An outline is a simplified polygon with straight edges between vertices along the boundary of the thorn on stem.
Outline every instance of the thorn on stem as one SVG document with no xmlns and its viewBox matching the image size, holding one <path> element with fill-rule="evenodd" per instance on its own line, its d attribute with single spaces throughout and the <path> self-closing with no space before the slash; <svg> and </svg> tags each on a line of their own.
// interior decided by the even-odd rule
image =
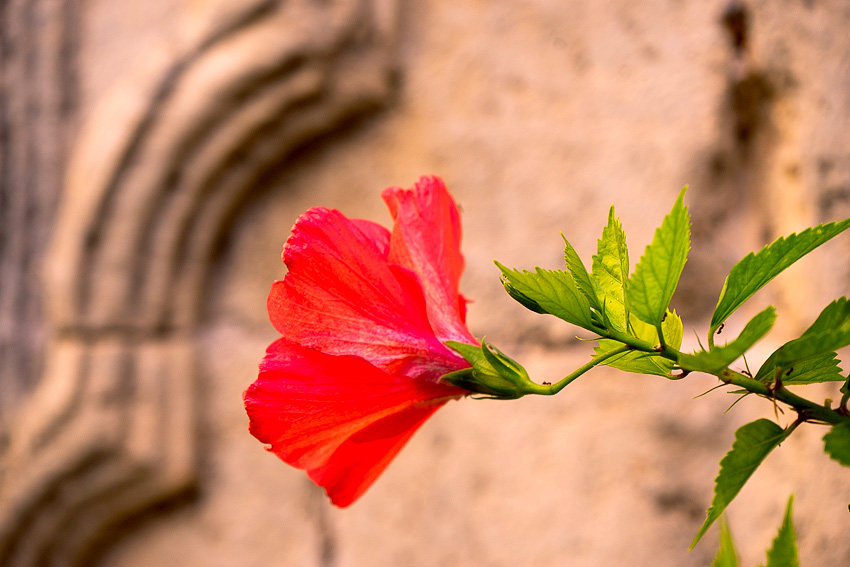
<svg viewBox="0 0 850 567">
<path fill-rule="evenodd" d="M 767 388 L 773 403 L 774 411 L 775 416 L 778 422 L 780 412 L 785 413 L 777 406 L 776 392 L 783 388 L 781 378 L 778 374 L 775 380 L 772 384 L 768 384 Z"/>
</svg>

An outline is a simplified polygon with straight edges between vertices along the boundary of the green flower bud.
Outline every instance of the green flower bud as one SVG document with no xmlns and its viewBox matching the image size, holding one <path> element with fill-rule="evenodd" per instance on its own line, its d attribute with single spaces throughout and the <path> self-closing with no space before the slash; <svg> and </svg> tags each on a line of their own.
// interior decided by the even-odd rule
<svg viewBox="0 0 850 567">
<path fill-rule="evenodd" d="M 491 345 L 483 341 L 480 347 L 454 341 L 447 341 L 446 345 L 460 353 L 473 367 L 447 374 L 441 377 L 441 381 L 463 388 L 471 392 L 495 399 L 515 399 L 528 394 L 551 394 L 549 387 L 539 385 L 531 381 L 525 369 L 518 363 Z"/>
</svg>

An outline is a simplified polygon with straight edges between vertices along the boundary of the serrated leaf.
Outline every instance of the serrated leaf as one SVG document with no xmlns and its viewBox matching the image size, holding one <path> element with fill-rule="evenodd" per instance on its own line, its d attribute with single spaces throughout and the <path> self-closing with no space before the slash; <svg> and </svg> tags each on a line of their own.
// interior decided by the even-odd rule
<svg viewBox="0 0 850 567">
<path fill-rule="evenodd" d="M 629 258 L 625 234 L 619 221 L 615 216 L 614 210 L 612 206 L 609 211 L 609 217 L 607 225 L 603 229 L 602 236 L 597 243 L 597 254 L 592 257 L 592 277 L 601 293 L 600 301 L 604 312 L 607 318 L 616 330 L 626 332 L 627 308 L 624 289 L 629 273 Z"/>
<path fill-rule="evenodd" d="M 817 383 L 843 381 L 842 370 L 839 365 L 839 361 L 835 352 L 828 352 L 806 360 L 797 362 L 782 373 L 781 380 L 783 385 L 801 385 Z M 775 363 L 776 358 L 772 354 L 755 375 L 755 379 L 764 383 L 772 382 L 776 376 L 777 365 Z"/>
<path fill-rule="evenodd" d="M 772 547 L 767 551 L 767 563 L 765 567 L 799 567 L 795 530 L 792 517 L 793 501 L 793 496 L 789 498 L 783 522 L 776 537 L 773 541 Z"/>
<path fill-rule="evenodd" d="M 813 358 L 803 361 L 792 368 L 783 376 L 782 381 L 784 385 L 801 385 L 828 382 L 837 382 L 843 380 L 842 369 L 839 365 L 839 361 L 835 352 L 828 352 Z"/>
<path fill-rule="evenodd" d="M 600 312 L 602 311 L 602 305 L 599 298 L 600 291 L 596 282 L 591 277 L 576 251 L 562 234 L 565 244 L 565 262 L 568 270 L 573 278 L 577 288 L 584 294 L 592 308 Z"/>
<path fill-rule="evenodd" d="M 728 366 L 751 348 L 755 343 L 766 335 L 772 327 L 776 319 L 775 307 L 769 306 L 750 320 L 736 339 L 723 346 L 716 346 L 708 351 L 702 351 L 691 354 L 682 353 L 679 357 L 678 365 L 684 369 L 715 374 Z"/>
<path fill-rule="evenodd" d="M 850 321 L 850 301 L 845 297 L 841 297 L 831 303 L 824 308 L 810 327 L 805 330 L 802 336 L 813 335 L 831 330 L 848 325 Z"/>
<path fill-rule="evenodd" d="M 750 477 L 771 451 L 787 437 L 788 433 L 775 423 L 766 419 L 760 419 L 743 426 L 736 431 L 732 448 L 720 462 L 720 470 L 715 482 L 714 496 L 705 521 L 689 548 L 694 547 L 712 524 L 719 518 L 728 505 L 740 491 Z"/>
<path fill-rule="evenodd" d="M 673 368 L 673 361 L 654 353 L 648 353 L 640 351 L 629 351 L 605 360 L 601 365 L 607 365 L 621 370 L 635 373 L 668 376 Z M 683 327 L 680 317 L 674 312 L 668 313 L 662 324 L 662 330 L 669 345 L 677 349 L 681 346 L 683 335 Z M 634 336 L 651 344 L 659 344 L 656 328 L 632 316 L 631 332 Z M 599 339 L 599 346 L 594 349 L 594 359 L 622 346 L 620 342 L 608 339 Z"/>
<path fill-rule="evenodd" d="M 607 359 L 600 365 L 607 365 L 628 372 L 661 376 L 666 376 L 673 370 L 673 362 L 656 354 L 637 351 L 630 351 Z M 608 339 L 600 339 L 599 346 L 594 349 L 594 358 L 598 358 L 622 346 L 622 343 Z"/>
<path fill-rule="evenodd" d="M 572 277 L 568 272 L 535 268 L 535 272 L 521 271 L 508 268 L 499 263 L 495 262 L 503 274 L 503 282 L 510 295 L 525 305 L 523 299 L 518 298 L 512 291 L 518 293 L 520 297 L 531 301 L 544 312 L 555 316 L 570 323 L 595 332 L 595 327 L 592 322 L 590 306 L 586 297 L 578 290 Z"/>
<path fill-rule="evenodd" d="M 711 321 L 710 332 L 712 336 L 718 328 L 735 310 L 755 293 L 780 273 L 804 256 L 850 227 L 850 218 L 843 221 L 830 223 L 806 229 L 798 234 L 793 234 L 781 238 L 766 246 L 756 253 L 751 253 L 746 256 L 733 267 L 726 279 Z"/>
<path fill-rule="evenodd" d="M 712 567 L 738 567 L 739 563 L 731 533 L 727 522 L 723 516 L 719 521 L 720 529 L 720 544 L 718 552 L 712 564 Z"/>
<path fill-rule="evenodd" d="M 763 382 L 772 381 L 777 371 L 784 372 L 791 369 L 783 383 L 794 383 L 792 374 L 795 370 L 804 368 L 809 372 L 823 367 L 824 372 L 820 375 L 808 376 L 805 382 L 798 379 L 796 383 L 808 383 L 828 381 L 838 381 L 843 379 L 829 368 L 828 358 L 834 360 L 836 350 L 850 344 L 850 301 L 843 297 L 831 303 L 821 312 L 816 320 L 801 336 L 786 343 L 769 356 L 756 375 L 756 379 Z M 809 363 L 813 358 L 817 362 L 813 365 Z"/>
<path fill-rule="evenodd" d="M 850 467 L 850 422 L 846 422 L 834 426 L 823 438 L 825 446 L 825 452 L 834 460 L 845 466 Z"/>
<path fill-rule="evenodd" d="M 674 309 L 672 312 L 668 311 L 662 321 L 661 328 L 668 346 L 678 350 L 681 346 L 683 338 L 683 327 L 682 320 Z"/>
<path fill-rule="evenodd" d="M 647 247 L 626 287 L 626 301 L 630 309 L 638 318 L 652 325 L 659 324 L 669 306 L 685 264 L 690 246 L 690 222 L 687 208 L 682 204 L 687 185 L 681 191 L 672 209 L 655 233 L 652 241 Z"/>
<path fill-rule="evenodd" d="M 514 288 L 504 275 L 500 276 L 500 280 L 509 296 L 526 308 L 538 314 L 550 314 L 536 302 L 531 299 Z"/>
<path fill-rule="evenodd" d="M 790 341 L 777 350 L 776 364 L 785 368 L 799 361 L 824 354 L 831 351 L 835 351 L 850 344 L 850 319 L 846 324 L 837 328 L 815 334 L 804 336 Z"/>
</svg>

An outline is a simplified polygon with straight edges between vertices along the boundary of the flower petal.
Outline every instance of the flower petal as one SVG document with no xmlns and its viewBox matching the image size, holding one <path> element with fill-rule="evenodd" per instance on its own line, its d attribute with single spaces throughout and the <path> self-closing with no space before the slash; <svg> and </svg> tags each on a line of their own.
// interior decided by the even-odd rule
<svg viewBox="0 0 850 567">
<path fill-rule="evenodd" d="M 355 501 L 368 489 L 417 430 L 445 401 L 424 406 L 413 406 L 384 418 L 361 430 L 343 443 L 324 466 L 309 471 L 308 476 L 318 485 L 324 487 L 333 504 L 340 507 L 346 507 Z"/>
<path fill-rule="evenodd" d="M 387 188 L 382 195 L 395 222 L 390 243 L 389 262 L 406 268 L 416 273 L 423 287 L 428 318 L 437 336 L 441 341 L 452 340 L 475 343 L 465 324 L 466 301 L 459 293 L 459 282 L 464 266 L 464 260 L 460 252 L 461 226 L 458 208 L 440 178 L 432 176 L 423 176 L 411 191 L 396 187 Z"/>
<path fill-rule="evenodd" d="M 416 277 L 403 268 L 390 266 L 387 262 L 389 232 L 375 223 L 348 219 L 336 210 L 312 208 L 298 219 L 284 248 L 283 259 L 290 271 L 282 281 L 275 282 L 268 299 L 268 308 L 272 324 L 285 338 L 329 354 L 357 354 L 386 371 L 417 376 L 426 375 L 435 380 L 444 373 L 468 366 L 465 362 L 438 341 L 428 320 L 422 289 Z"/>
<path fill-rule="evenodd" d="M 446 401 L 461 397 L 467 392 L 453 386 L 388 374 L 360 358 L 352 356 L 333 356 L 299 346 L 284 339 L 279 339 L 269 347 L 260 367 L 260 377 L 244 392 L 244 403 L 250 419 L 250 432 L 262 442 L 270 444 L 270 450 L 287 463 L 305 470 L 313 481 L 324 487 L 335 505 L 347 506 L 359 497 L 375 480 L 421 424 Z"/>
</svg>

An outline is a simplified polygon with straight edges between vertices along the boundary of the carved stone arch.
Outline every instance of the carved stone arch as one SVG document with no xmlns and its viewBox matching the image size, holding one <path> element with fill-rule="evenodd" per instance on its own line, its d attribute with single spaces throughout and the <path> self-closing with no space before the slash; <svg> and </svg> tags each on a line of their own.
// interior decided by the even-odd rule
<svg viewBox="0 0 850 567">
<path fill-rule="evenodd" d="M 199 307 L 213 248 L 231 211 L 270 167 L 279 167 L 293 151 L 358 114 L 382 106 L 391 94 L 395 0 L 256 1 L 225 21 L 169 67 L 155 91 L 146 97 L 132 91 L 134 85 L 118 85 L 85 122 L 72 152 L 47 264 L 48 325 L 51 333 L 43 378 L 11 429 L 0 496 L 0 565 L 16 566 L 89 564 L 119 523 L 193 487 L 196 481 L 196 431 L 194 338 L 199 322 Z"/>
</svg>

